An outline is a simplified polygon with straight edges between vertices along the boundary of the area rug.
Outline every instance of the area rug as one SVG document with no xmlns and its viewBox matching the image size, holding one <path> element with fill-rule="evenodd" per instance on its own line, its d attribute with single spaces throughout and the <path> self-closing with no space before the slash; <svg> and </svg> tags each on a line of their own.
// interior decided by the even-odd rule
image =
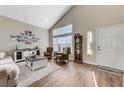
<svg viewBox="0 0 124 93">
<path fill-rule="evenodd" d="M 18 81 L 18 83 L 17 87 L 26 87 L 30 86 L 30 85 L 44 77 L 49 75 L 53 73 L 54 72 L 55 72 L 61 68 L 61 67 L 55 64 L 52 64 L 48 63 L 48 66 L 42 68 L 34 71 L 31 71 L 30 68 L 27 67 L 24 62 L 23 63 L 19 63 L 17 64 L 20 69 L 20 73 Z"/>
</svg>

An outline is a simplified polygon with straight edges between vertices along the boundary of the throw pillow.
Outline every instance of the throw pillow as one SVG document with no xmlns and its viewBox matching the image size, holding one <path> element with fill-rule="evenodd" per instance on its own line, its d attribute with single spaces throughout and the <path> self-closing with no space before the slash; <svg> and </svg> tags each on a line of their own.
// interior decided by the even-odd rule
<svg viewBox="0 0 124 93">
<path fill-rule="evenodd" d="M 6 53 L 4 52 L 0 52 L 0 59 L 3 59 L 4 58 Z"/>
</svg>

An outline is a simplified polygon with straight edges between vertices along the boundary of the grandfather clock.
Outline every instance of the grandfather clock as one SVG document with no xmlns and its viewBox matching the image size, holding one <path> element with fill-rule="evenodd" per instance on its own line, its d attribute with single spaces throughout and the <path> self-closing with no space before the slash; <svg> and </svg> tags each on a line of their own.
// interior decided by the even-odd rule
<svg viewBox="0 0 124 93">
<path fill-rule="evenodd" d="M 78 33 L 77 32 L 74 36 L 74 62 L 83 63 L 82 55 L 83 53 L 82 48 L 83 50 L 82 43 L 82 37 L 83 39 L 82 35 L 81 35 Z"/>
</svg>

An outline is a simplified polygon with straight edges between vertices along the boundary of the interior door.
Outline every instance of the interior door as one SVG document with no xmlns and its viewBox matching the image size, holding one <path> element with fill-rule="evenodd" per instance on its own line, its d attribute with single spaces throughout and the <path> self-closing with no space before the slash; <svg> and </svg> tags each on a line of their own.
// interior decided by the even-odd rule
<svg viewBox="0 0 124 93">
<path fill-rule="evenodd" d="M 124 70 L 124 26 L 115 26 L 117 27 L 113 27 L 103 28 L 98 30 L 97 47 L 97 59 L 98 65 L 104 66 L 116 69 Z"/>
</svg>

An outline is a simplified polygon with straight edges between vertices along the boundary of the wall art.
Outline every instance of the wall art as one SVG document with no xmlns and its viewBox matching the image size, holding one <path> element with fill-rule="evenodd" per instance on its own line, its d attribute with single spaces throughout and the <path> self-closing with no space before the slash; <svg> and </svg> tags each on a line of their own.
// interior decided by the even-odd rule
<svg viewBox="0 0 124 93">
<path fill-rule="evenodd" d="M 30 31 L 25 31 L 23 32 L 22 32 L 18 35 L 10 35 L 10 41 L 13 42 L 17 42 L 21 43 L 30 44 L 40 42 L 40 38 L 36 37 L 35 34 L 34 34 Z"/>
</svg>

